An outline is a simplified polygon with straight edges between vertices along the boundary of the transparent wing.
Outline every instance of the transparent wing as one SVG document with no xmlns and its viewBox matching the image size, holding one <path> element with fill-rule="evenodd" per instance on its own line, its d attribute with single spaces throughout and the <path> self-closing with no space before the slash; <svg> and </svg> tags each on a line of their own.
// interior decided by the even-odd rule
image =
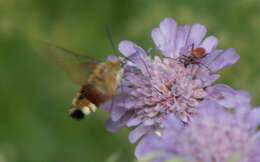
<svg viewBox="0 0 260 162">
<path fill-rule="evenodd" d="M 89 58 L 88 56 L 81 55 L 69 50 L 62 47 L 60 47 L 56 45 L 44 42 L 43 45 L 43 53 L 48 59 L 52 61 L 65 71 L 71 80 L 75 83 L 81 85 L 85 83 L 88 78 L 88 77 L 99 62 L 97 60 Z"/>
</svg>

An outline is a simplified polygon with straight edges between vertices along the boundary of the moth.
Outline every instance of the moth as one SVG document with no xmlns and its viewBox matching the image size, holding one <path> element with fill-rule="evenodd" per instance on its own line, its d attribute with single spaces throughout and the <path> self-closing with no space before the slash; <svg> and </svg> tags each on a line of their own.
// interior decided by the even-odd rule
<svg viewBox="0 0 260 162">
<path fill-rule="evenodd" d="M 58 66 L 64 70 L 72 81 L 81 87 L 79 91 L 76 95 L 72 101 L 71 107 L 69 111 L 69 115 L 73 118 L 79 120 L 84 118 L 84 116 L 96 111 L 97 108 L 103 103 L 109 100 L 111 100 L 117 89 L 119 85 L 121 80 L 124 67 L 124 59 L 120 57 L 112 57 L 106 61 L 100 62 L 87 56 L 79 54 L 59 46 L 48 43 L 44 43 L 44 50 L 43 54 L 55 62 Z"/>
</svg>

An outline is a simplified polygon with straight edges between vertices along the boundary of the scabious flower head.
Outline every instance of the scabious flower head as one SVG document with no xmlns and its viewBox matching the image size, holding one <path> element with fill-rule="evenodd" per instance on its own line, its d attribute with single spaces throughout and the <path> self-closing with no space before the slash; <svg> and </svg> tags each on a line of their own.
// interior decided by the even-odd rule
<svg viewBox="0 0 260 162">
<path fill-rule="evenodd" d="M 168 118 L 165 124 L 168 129 L 165 129 L 161 138 L 151 135 L 144 138 L 142 142 L 144 143 L 137 148 L 139 158 L 146 154 L 160 151 L 162 153 L 157 157 L 157 161 L 164 161 L 167 159 L 176 158 L 181 159 L 186 162 L 230 162 L 231 160 L 235 160 L 235 162 L 260 162 L 260 135 L 257 131 L 257 127 L 260 123 L 260 108 L 251 109 L 248 105 L 244 105 L 232 111 L 225 111 L 219 104 L 209 101 L 200 107 L 200 112 L 187 127 L 180 127 L 180 123 L 176 122 L 174 115 Z M 152 141 L 151 138 L 157 139 Z"/>
<path fill-rule="evenodd" d="M 178 26 L 174 20 L 170 18 L 166 18 L 161 22 L 159 27 L 154 29 L 151 34 L 156 46 L 156 52 L 161 55 L 153 57 L 143 49 L 134 43 L 129 41 L 122 41 L 119 45 L 119 51 L 130 60 L 125 67 L 122 83 L 118 89 L 118 93 L 111 102 L 103 105 L 103 108 L 110 112 L 110 118 L 107 123 L 107 128 L 113 132 L 125 126 L 132 127 L 136 127 L 129 135 L 130 141 L 134 143 L 144 135 L 151 131 L 160 134 L 164 127 L 164 121 L 168 115 L 174 114 L 182 123 L 190 123 L 194 115 L 198 112 L 198 107 L 204 100 L 212 100 L 217 101 L 225 107 L 233 107 L 240 102 L 240 97 L 239 92 L 233 90 L 229 87 L 225 85 L 211 85 L 220 77 L 216 72 L 235 63 L 239 58 L 234 49 L 222 50 L 216 49 L 218 42 L 216 36 L 209 36 L 205 38 L 207 31 L 205 27 L 199 24 Z M 181 60 L 191 58 L 191 51 L 197 48 L 202 48 L 206 51 L 206 56 L 188 64 L 184 65 Z"/>
</svg>

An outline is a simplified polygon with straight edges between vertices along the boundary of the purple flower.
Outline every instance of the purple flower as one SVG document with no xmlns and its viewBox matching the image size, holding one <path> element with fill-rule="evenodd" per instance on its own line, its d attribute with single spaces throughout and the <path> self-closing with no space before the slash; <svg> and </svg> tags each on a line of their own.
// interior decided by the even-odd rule
<svg viewBox="0 0 260 162">
<path fill-rule="evenodd" d="M 260 134 L 257 130 L 257 127 L 260 123 L 260 108 L 251 109 L 251 107 L 244 105 L 237 108 L 232 111 L 225 111 L 222 106 L 214 102 L 209 102 L 200 107 L 200 113 L 194 118 L 193 122 L 186 127 L 181 126 L 181 123 L 177 122 L 174 116 L 168 117 L 165 124 L 166 128 L 163 133 L 160 139 L 157 139 L 156 143 L 150 140 L 153 138 L 160 138 L 155 135 L 150 135 L 143 138 L 140 145 L 137 148 L 137 157 L 143 157 L 144 155 L 151 154 L 154 152 L 162 152 L 157 158 L 157 161 L 164 161 L 167 159 L 172 159 L 176 158 L 184 160 L 186 162 L 228 162 L 232 159 L 236 159 L 236 162 L 260 162 Z M 148 142 L 150 146 L 146 146 Z"/>
<path fill-rule="evenodd" d="M 225 107 L 231 108 L 248 102 L 248 97 L 246 93 L 236 91 L 225 85 L 211 85 L 220 77 L 216 72 L 233 64 L 239 60 L 239 55 L 237 55 L 234 49 L 222 50 L 216 49 L 218 41 L 216 37 L 212 36 L 205 37 L 207 31 L 203 25 L 198 24 L 181 26 L 177 26 L 176 22 L 170 18 L 166 18 L 160 24 L 158 28 L 153 29 L 152 34 L 152 38 L 156 45 L 156 48 L 163 57 L 157 56 L 153 57 L 143 49 L 134 43 L 129 41 L 122 41 L 119 45 L 119 51 L 130 60 L 125 67 L 122 83 L 118 89 L 118 93 L 111 102 L 106 103 L 101 107 L 110 112 L 110 117 L 107 123 L 108 130 L 114 132 L 123 127 L 136 127 L 130 134 L 129 137 L 130 142 L 134 143 L 142 137 L 150 132 L 160 134 L 164 128 L 165 121 L 169 115 L 175 115 L 181 123 L 190 123 L 193 117 L 198 111 L 198 106 L 209 100 L 216 102 Z M 196 59 L 188 64 L 183 64 L 182 60 L 186 61 L 192 57 L 192 50 L 197 48 L 203 48 L 206 53 L 205 57 Z"/>
</svg>

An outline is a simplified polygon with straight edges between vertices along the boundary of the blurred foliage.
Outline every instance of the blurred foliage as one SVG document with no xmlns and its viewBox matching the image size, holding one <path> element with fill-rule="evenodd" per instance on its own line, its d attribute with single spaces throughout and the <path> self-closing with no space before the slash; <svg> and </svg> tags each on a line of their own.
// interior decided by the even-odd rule
<svg viewBox="0 0 260 162">
<path fill-rule="evenodd" d="M 53 0 L 0 0 L 0 72 L 1 76 L 0 83 L 0 162 L 102 162 L 115 153 L 120 155 L 119 162 L 128 162 L 134 160 L 134 149 L 127 139 L 128 129 L 116 134 L 110 134 L 104 129 L 104 124 L 107 113 L 97 112 L 81 122 L 71 120 L 66 114 L 71 101 L 79 87 L 72 84 L 66 76 L 55 66 L 39 55 L 39 51 L 34 46 L 35 40 L 46 40 L 89 55 L 95 57 L 103 58 L 113 52 L 105 34 L 105 26 L 110 25 L 116 42 L 123 39 L 133 40 L 147 49 L 153 46 L 150 36 L 151 29 L 157 25 L 161 19 L 167 16 L 172 17 L 182 24 L 202 23 L 207 26 L 210 34 L 216 35 L 219 39 L 221 48 L 235 47 L 241 55 L 241 61 L 231 68 L 223 71 L 220 82 L 225 82 L 239 89 L 247 89 L 253 96 L 254 105 L 260 104 L 260 76 L 259 72 L 260 64 L 259 59 L 260 43 L 260 0 L 238 0 L 234 1 L 220 0 L 125 0 L 75 0 L 71 1 Z"/>
</svg>

